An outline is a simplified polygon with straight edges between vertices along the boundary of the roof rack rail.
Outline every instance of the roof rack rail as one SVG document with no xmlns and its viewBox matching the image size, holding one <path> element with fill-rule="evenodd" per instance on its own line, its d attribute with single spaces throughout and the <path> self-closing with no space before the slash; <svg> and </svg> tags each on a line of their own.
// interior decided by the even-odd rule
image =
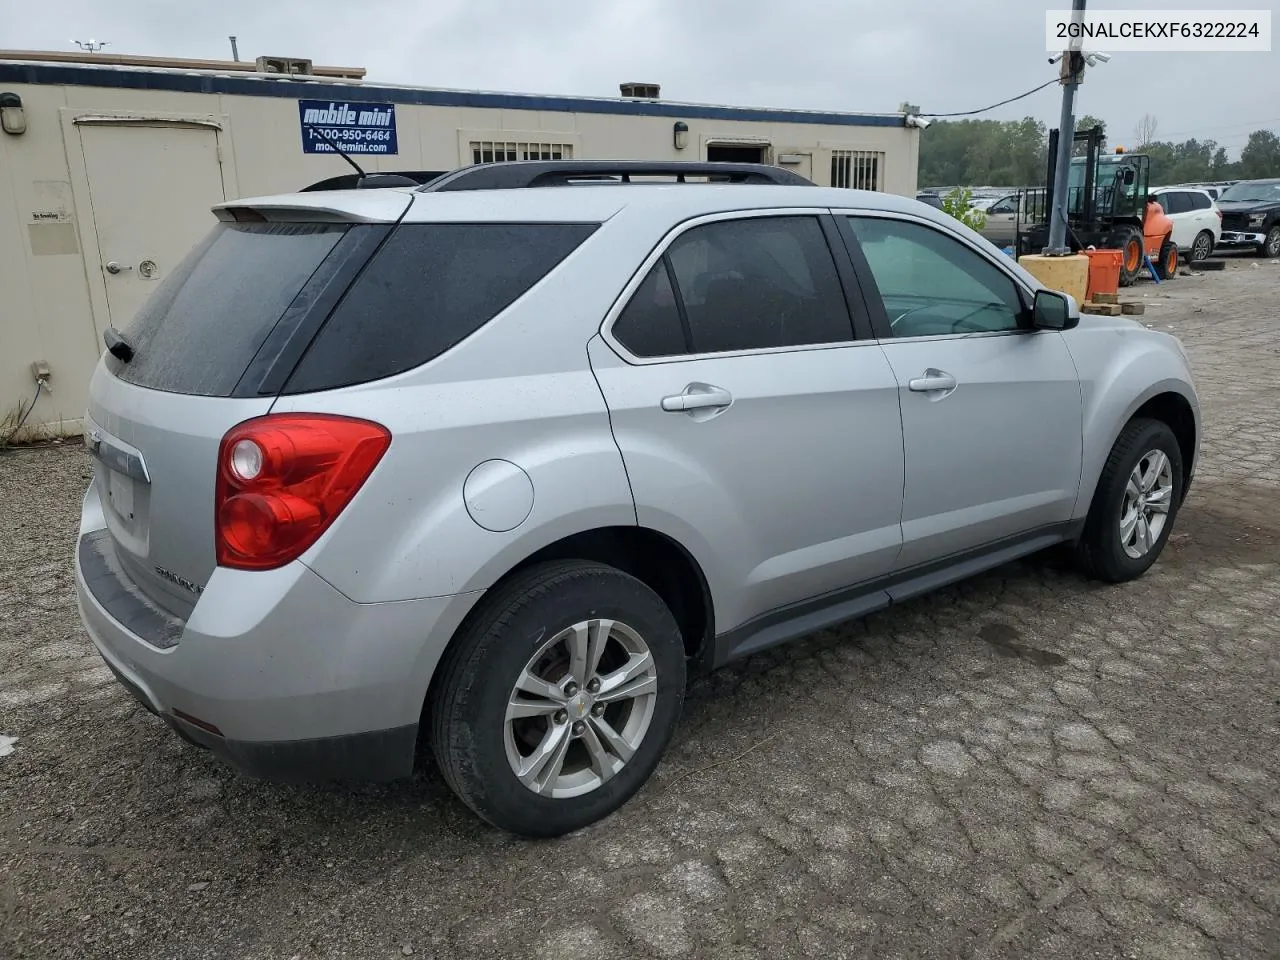
<svg viewBox="0 0 1280 960">
<path fill-rule="evenodd" d="M 687 177 L 705 177 L 716 182 L 816 186 L 812 181 L 785 169 L 765 164 L 718 162 L 607 160 L 532 160 L 528 161 L 505 161 L 476 164 L 460 168 L 418 189 L 422 192 L 438 192 L 560 186 L 583 181 L 631 183 L 633 177 L 673 177 L 679 182 L 685 182 Z"/>
<path fill-rule="evenodd" d="M 308 192 L 338 190 L 383 188 L 387 187 L 423 185 L 445 175 L 451 171 L 393 171 L 368 173 L 363 177 L 354 173 L 339 175 L 303 187 L 299 192 Z"/>
</svg>

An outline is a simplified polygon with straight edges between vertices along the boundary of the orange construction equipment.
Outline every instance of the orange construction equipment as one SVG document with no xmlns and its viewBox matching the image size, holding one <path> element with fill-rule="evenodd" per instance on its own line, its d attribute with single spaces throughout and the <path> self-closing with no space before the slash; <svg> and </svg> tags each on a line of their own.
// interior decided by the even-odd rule
<svg viewBox="0 0 1280 960">
<path fill-rule="evenodd" d="M 1089 258 L 1088 299 L 1097 294 L 1117 294 L 1124 258 L 1123 251 L 1116 249 L 1101 249 L 1089 248 L 1083 251 Z"/>
<path fill-rule="evenodd" d="M 1176 275 L 1178 264 L 1178 253 L 1176 245 L 1171 241 L 1173 223 L 1153 196 L 1148 196 L 1143 224 L 1144 242 L 1144 252 L 1152 261 L 1160 278 L 1165 279 Z"/>
</svg>

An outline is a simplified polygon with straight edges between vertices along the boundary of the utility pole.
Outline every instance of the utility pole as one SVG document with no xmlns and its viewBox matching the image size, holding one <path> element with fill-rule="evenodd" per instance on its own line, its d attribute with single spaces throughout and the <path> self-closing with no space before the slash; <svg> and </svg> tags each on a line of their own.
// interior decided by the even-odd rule
<svg viewBox="0 0 1280 960">
<path fill-rule="evenodd" d="M 1085 66 L 1080 39 L 1072 39 L 1068 50 L 1063 52 L 1063 95 L 1053 185 L 1053 205 L 1051 210 L 1048 244 L 1043 253 L 1048 256 L 1066 256 L 1071 252 L 1067 244 L 1067 212 L 1069 204 L 1068 187 L 1075 128 L 1074 100 Z M 1083 23 L 1086 0 L 1073 0 L 1073 24 Z"/>
<path fill-rule="evenodd" d="M 237 40 L 237 36 L 229 36 L 229 39 L 232 51 L 233 61 L 239 62 L 239 57 L 238 53 Z"/>
</svg>

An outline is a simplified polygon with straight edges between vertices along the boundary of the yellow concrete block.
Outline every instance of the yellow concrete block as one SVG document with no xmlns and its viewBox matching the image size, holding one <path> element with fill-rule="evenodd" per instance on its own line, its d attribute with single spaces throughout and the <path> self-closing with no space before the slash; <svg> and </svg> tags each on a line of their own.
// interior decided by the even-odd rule
<svg viewBox="0 0 1280 960">
<path fill-rule="evenodd" d="M 1081 254 L 1065 256 L 1023 255 L 1017 262 L 1048 288 L 1073 296 L 1079 305 L 1084 303 L 1088 292 L 1089 268 L 1090 260 L 1088 256 Z"/>
</svg>

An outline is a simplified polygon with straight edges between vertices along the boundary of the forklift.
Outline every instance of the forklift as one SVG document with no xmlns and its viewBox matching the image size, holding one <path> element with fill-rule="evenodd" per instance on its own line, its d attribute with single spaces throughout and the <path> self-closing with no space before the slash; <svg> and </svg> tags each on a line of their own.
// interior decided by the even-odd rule
<svg viewBox="0 0 1280 960">
<path fill-rule="evenodd" d="M 1165 216 L 1148 221 L 1150 159 L 1147 155 L 1125 153 L 1121 147 L 1112 154 L 1102 153 L 1103 133 L 1101 126 L 1076 132 L 1073 142 L 1086 144 L 1084 155 L 1071 159 L 1068 183 L 1067 214 L 1067 242 L 1073 253 L 1089 248 L 1121 250 L 1120 285 L 1132 285 L 1146 264 L 1144 254 L 1151 259 L 1160 280 L 1176 275 L 1179 255 L 1171 237 L 1171 225 Z M 1054 161 L 1057 155 L 1059 129 L 1050 130 L 1046 187 L 1022 190 L 1015 248 L 1019 256 L 1041 252 L 1048 244 L 1050 213 L 1053 207 Z"/>
</svg>

